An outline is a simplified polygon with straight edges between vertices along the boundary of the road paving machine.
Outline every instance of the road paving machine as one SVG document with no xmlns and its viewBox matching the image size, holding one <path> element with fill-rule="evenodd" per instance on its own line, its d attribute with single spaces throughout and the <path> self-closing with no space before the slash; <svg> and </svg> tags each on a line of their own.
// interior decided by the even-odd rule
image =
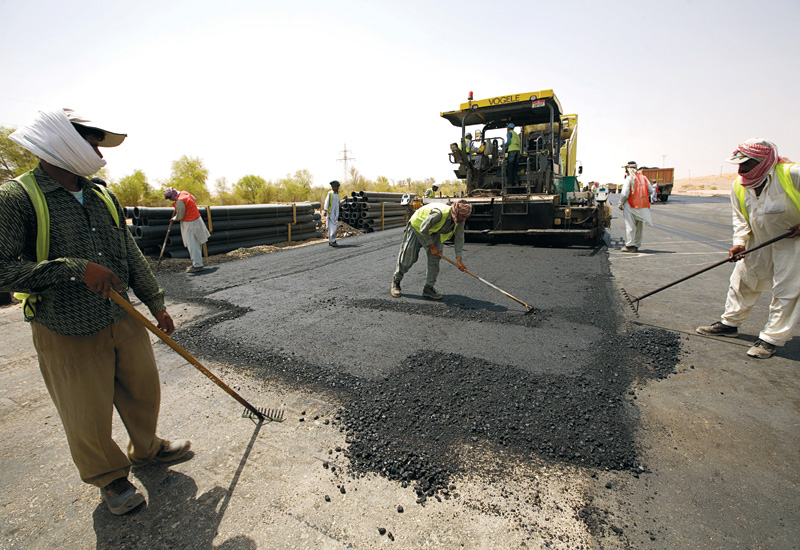
<svg viewBox="0 0 800 550">
<path fill-rule="evenodd" d="M 578 181 L 583 168 L 576 159 L 578 117 L 574 114 L 563 114 L 560 102 L 551 89 L 541 91 L 473 100 L 471 91 L 467 102 L 461 104 L 458 110 L 440 113 L 442 117 L 461 129 L 461 141 L 450 145 L 449 157 L 457 177 L 466 180 L 466 198 L 473 206 L 473 213 L 466 223 L 466 238 L 473 240 L 484 238 L 518 237 L 536 244 L 568 246 L 573 245 L 596 246 L 602 244 L 605 230 L 610 224 L 610 210 L 603 194 L 598 194 L 589 186 L 582 190 Z M 504 148 L 508 123 L 513 123 L 521 139 L 515 179 L 508 172 Z M 443 197 L 424 200 L 430 202 L 449 200 Z"/>
</svg>

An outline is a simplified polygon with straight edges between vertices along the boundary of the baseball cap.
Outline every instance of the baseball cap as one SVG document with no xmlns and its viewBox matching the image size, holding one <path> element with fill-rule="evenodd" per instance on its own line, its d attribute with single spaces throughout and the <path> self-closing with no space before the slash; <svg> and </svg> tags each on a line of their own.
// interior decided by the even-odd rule
<svg viewBox="0 0 800 550">
<path fill-rule="evenodd" d="M 96 144 L 101 147 L 115 147 L 121 144 L 128 135 L 112 132 L 103 128 L 103 127 L 82 116 L 72 109 L 64 108 L 64 111 L 68 119 L 72 124 L 76 124 L 84 127 L 101 131 L 104 134 L 104 138 Z"/>
<path fill-rule="evenodd" d="M 726 159 L 727 162 L 735 164 L 741 164 L 752 158 L 739 151 L 738 149 L 730 158 Z"/>
</svg>

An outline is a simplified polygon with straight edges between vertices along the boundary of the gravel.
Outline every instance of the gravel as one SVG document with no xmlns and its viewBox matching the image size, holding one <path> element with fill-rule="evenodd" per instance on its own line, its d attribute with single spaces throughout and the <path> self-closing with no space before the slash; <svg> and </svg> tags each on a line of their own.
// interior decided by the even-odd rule
<svg viewBox="0 0 800 550">
<path fill-rule="evenodd" d="M 426 349 L 409 355 L 394 371 L 369 380 L 304 358 L 300 355 L 218 338 L 206 329 L 235 318 L 248 310 L 194 296 L 190 297 L 219 312 L 182 329 L 177 338 L 186 347 L 249 369 L 254 375 L 325 394 L 343 405 L 326 422 L 346 433 L 347 448 L 335 450 L 348 458 L 350 475 L 378 474 L 414 489 L 419 505 L 434 497 L 449 498 L 456 488 L 451 482 L 473 466 L 461 458 L 463 449 L 503 450 L 515 460 L 535 459 L 602 469 L 629 470 L 636 476 L 647 468 L 638 462 L 635 435 L 638 424 L 635 403 L 637 385 L 645 380 L 665 378 L 674 372 L 680 356 L 680 337 L 675 333 L 627 324 L 620 312 L 622 306 L 609 277 L 585 277 L 584 283 L 596 298 L 582 309 L 534 309 L 528 316 L 516 312 L 461 308 L 436 304 L 435 309 L 424 302 L 374 298 L 347 299 L 348 309 L 392 312 L 410 316 L 425 315 L 452 320 L 522 326 L 532 330 L 560 314 L 602 330 L 605 335 L 590 362 L 577 373 L 537 370 L 537 357 L 532 355 L 527 369 L 454 353 Z M 326 299 L 320 310 L 336 305 L 336 298 Z M 172 292 L 185 293 L 185 288 L 173 285 Z"/>
</svg>

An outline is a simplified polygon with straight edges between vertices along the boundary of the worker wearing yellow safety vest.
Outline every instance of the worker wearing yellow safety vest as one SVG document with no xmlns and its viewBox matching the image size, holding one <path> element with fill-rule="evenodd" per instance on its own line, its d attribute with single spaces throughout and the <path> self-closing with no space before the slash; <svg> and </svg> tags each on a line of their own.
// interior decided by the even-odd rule
<svg viewBox="0 0 800 550">
<path fill-rule="evenodd" d="M 423 288 L 423 296 L 435 300 L 441 299 L 442 295 L 434 287 L 438 276 L 441 251 L 444 242 L 453 237 L 458 268 L 462 271 L 466 271 L 462 258 L 464 239 L 464 223 L 472 212 L 472 206 L 468 202 L 456 199 L 449 205 L 438 203 L 429 203 L 418 209 L 412 216 L 407 225 L 399 254 L 390 293 L 395 297 L 402 296 L 400 284 L 405 274 L 418 259 L 420 249 L 425 246 L 428 260 L 426 282 Z"/>
<path fill-rule="evenodd" d="M 472 134 L 468 132 L 465 136 L 464 141 L 462 148 L 463 151 L 467 156 L 474 155 L 473 148 L 471 143 L 472 139 Z"/>
<path fill-rule="evenodd" d="M 132 463 L 169 462 L 183 458 L 191 448 L 189 440 L 165 441 L 156 435 L 160 398 L 160 382 L 150 339 L 144 327 L 108 298 L 112 288 L 126 297 L 129 287 L 148 308 L 166 335 L 174 332 L 174 324 L 164 305 L 164 294 L 124 223 L 124 215 L 114 195 L 87 179 L 105 165 L 98 147 L 115 147 L 127 136 L 109 132 L 68 109 L 41 112 L 33 122 L 16 130 L 8 138 L 40 158 L 37 168 L 0 187 L 0 289 L 29 294 L 23 303 L 26 320 L 30 321 L 33 340 L 44 381 L 63 423 L 73 460 L 83 481 L 100 488 L 100 494 L 113 514 L 126 514 L 146 501 L 127 477 Z M 112 437 L 112 412 L 116 408 L 130 437 L 127 452 L 120 449 Z"/>
<path fill-rule="evenodd" d="M 435 197 L 439 187 L 439 185 L 435 183 L 433 183 L 431 187 L 424 192 L 423 196 L 424 198 L 428 198 Z"/>
<path fill-rule="evenodd" d="M 507 138 L 503 148 L 506 155 L 506 172 L 507 186 L 511 187 L 516 186 L 518 173 L 518 159 L 520 152 L 520 136 L 514 130 L 515 126 L 512 122 L 507 125 Z"/>
<path fill-rule="evenodd" d="M 730 258 L 736 262 L 730 281 L 725 307 L 721 320 L 710 325 L 697 327 L 699 334 L 738 337 L 738 327 L 743 323 L 762 292 L 771 291 L 772 295 L 767 322 L 753 345 L 747 351 L 748 356 L 764 359 L 773 356 L 778 346 L 784 345 L 791 337 L 793 329 L 800 319 L 800 239 L 795 238 L 800 235 L 800 167 L 779 156 L 776 145 L 764 139 L 751 139 L 739 145 L 733 155 L 728 161 L 739 165 L 739 176 L 734 183 L 731 195 L 733 214 L 733 245 L 729 252 Z M 790 238 L 786 238 L 744 256 L 743 252 L 787 232 L 794 231 Z"/>
</svg>

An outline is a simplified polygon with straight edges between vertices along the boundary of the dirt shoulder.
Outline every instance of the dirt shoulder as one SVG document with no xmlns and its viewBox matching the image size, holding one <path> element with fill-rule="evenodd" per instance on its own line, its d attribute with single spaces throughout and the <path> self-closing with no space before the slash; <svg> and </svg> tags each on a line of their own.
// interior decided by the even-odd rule
<svg viewBox="0 0 800 550">
<path fill-rule="evenodd" d="M 737 176 L 735 172 L 730 173 L 722 173 L 719 175 L 715 175 L 691 178 L 679 179 L 675 180 L 672 193 L 677 194 L 697 196 L 730 195 L 732 185 Z"/>
</svg>

